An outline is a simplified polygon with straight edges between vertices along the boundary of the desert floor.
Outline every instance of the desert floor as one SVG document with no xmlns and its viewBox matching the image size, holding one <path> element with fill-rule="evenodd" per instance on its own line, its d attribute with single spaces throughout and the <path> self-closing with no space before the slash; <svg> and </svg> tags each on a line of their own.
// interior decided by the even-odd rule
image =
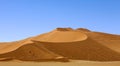
<svg viewBox="0 0 120 66">
<path fill-rule="evenodd" d="M 70 62 L 29 62 L 15 61 L 11 61 L 7 62 L 9 61 L 0 62 L 0 66 L 120 66 L 120 62 L 97 62 L 83 61 L 77 60 L 73 60 Z"/>
</svg>

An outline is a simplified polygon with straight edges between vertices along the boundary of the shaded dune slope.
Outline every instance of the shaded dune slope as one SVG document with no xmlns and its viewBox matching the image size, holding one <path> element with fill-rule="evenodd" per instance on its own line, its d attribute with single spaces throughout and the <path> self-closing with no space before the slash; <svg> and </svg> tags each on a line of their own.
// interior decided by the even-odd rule
<svg viewBox="0 0 120 66">
<path fill-rule="evenodd" d="M 87 40 L 74 42 L 67 42 L 61 43 L 57 42 L 59 43 L 55 42 L 46 42 L 34 41 L 37 43 L 43 44 L 45 47 L 51 51 L 53 51 L 53 52 L 63 56 L 67 57 L 71 59 L 84 60 L 99 61 L 120 61 L 120 54 L 109 48 L 93 40 L 89 38 Z"/>
<path fill-rule="evenodd" d="M 118 52 L 120 52 L 120 35 L 116 35 L 110 34 L 99 32 L 88 32 L 85 34 L 94 40 L 112 49 Z"/>
<path fill-rule="evenodd" d="M 40 44 L 38 45 L 39 44 L 29 43 L 31 44 L 22 45 L 18 47 L 18 48 L 13 50 L 13 51 L 1 54 L 0 53 L 0 58 L 2 58 L 11 59 L 12 60 L 13 59 L 27 61 L 40 61 L 55 60 L 59 60 L 60 59 L 61 60 L 66 58 L 62 56 L 57 54 L 50 51 L 45 48 L 43 48 L 45 47 Z M 2 59 L 4 60 L 6 59 Z"/>
</svg>

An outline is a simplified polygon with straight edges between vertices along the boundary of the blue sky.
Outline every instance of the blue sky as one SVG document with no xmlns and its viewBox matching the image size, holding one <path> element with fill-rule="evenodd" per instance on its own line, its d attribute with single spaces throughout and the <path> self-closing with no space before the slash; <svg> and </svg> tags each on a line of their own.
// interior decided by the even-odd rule
<svg viewBox="0 0 120 66">
<path fill-rule="evenodd" d="M 75 29 L 76 28 L 80 27 L 87 28 L 91 30 L 110 33 L 116 34 L 120 34 L 120 0 L 0 0 L 0 41 L 4 42 L 5 41 L 11 41 L 18 40 L 29 37 L 37 35 L 43 33 L 48 32 L 58 27 L 71 27 Z"/>
</svg>

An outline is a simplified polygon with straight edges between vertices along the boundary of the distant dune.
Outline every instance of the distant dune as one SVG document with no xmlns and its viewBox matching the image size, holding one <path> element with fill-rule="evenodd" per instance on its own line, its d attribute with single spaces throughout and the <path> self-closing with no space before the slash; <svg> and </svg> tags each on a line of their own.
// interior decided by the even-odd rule
<svg viewBox="0 0 120 66">
<path fill-rule="evenodd" d="M 22 40 L 14 42 L 8 42 L 0 43 L 0 61 L 16 60 L 27 61 L 61 61 L 66 62 L 70 60 L 70 59 L 77 60 L 97 61 L 120 61 L 120 35 L 116 35 L 99 32 L 92 31 L 84 28 L 79 28 L 75 30 L 71 28 L 58 28 L 54 30 L 53 31 L 36 36 L 32 37 Z"/>
</svg>

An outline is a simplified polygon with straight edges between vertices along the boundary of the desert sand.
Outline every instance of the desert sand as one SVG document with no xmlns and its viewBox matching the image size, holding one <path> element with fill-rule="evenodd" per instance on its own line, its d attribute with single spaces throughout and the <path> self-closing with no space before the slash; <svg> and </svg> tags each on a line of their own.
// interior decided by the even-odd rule
<svg viewBox="0 0 120 66">
<path fill-rule="evenodd" d="M 0 66 L 120 66 L 120 62 L 97 62 L 93 61 L 95 62 L 91 61 L 87 61 L 75 60 L 71 60 L 71 61 L 66 63 L 62 62 L 27 62 L 23 61 L 25 62 L 19 61 L 13 61 L 5 62 L 7 61 L 3 62 L 0 62 Z"/>
<path fill-rule="evenodd" d="M 100 66 L 106 66 L 120 65 L 120 35 L 108 34 L 109 33 L 97 32 L 93 31 L 83 28 L 74 29 L 70 28 L 56 28 L 56 29 L 47 33 L 42 34 L 37 36 L 32 37 L 18 41 L 12 42 L 1 42 L 0 45 L 0 65 L 5 66 L 7 62 L 8 64 L 11 63 L 11 66 L 14 66 L 14 63 L 19 65 L 16 66 L 22 65 L 18 62 L 13 62 L 13 60 L 17 60 L 21 61 L 24 65 L 30 64 L 29 66 L 35 63 L 37 65 L 41 65 L 43 64 L 45 66 L 55 66 L 56 64 L 60 64 L 66 66 L 68 65 L 73 66 L 80 64 L 80 65 L 87 66 L 99 66 L 98 64 L 100 64 Z M 66 62 L 68 63 L 63 63 L 61 64 L 61 62 Z M 40 63 L 36 63 L 37 62 L 41 62 Z M 56 62 L 55 63 L 55 64 L 52 63 Z M 48 65 L 45 64 L 47 63 Z M 25 62 L 26 61 L 28 62 Z"/>
</svg>

